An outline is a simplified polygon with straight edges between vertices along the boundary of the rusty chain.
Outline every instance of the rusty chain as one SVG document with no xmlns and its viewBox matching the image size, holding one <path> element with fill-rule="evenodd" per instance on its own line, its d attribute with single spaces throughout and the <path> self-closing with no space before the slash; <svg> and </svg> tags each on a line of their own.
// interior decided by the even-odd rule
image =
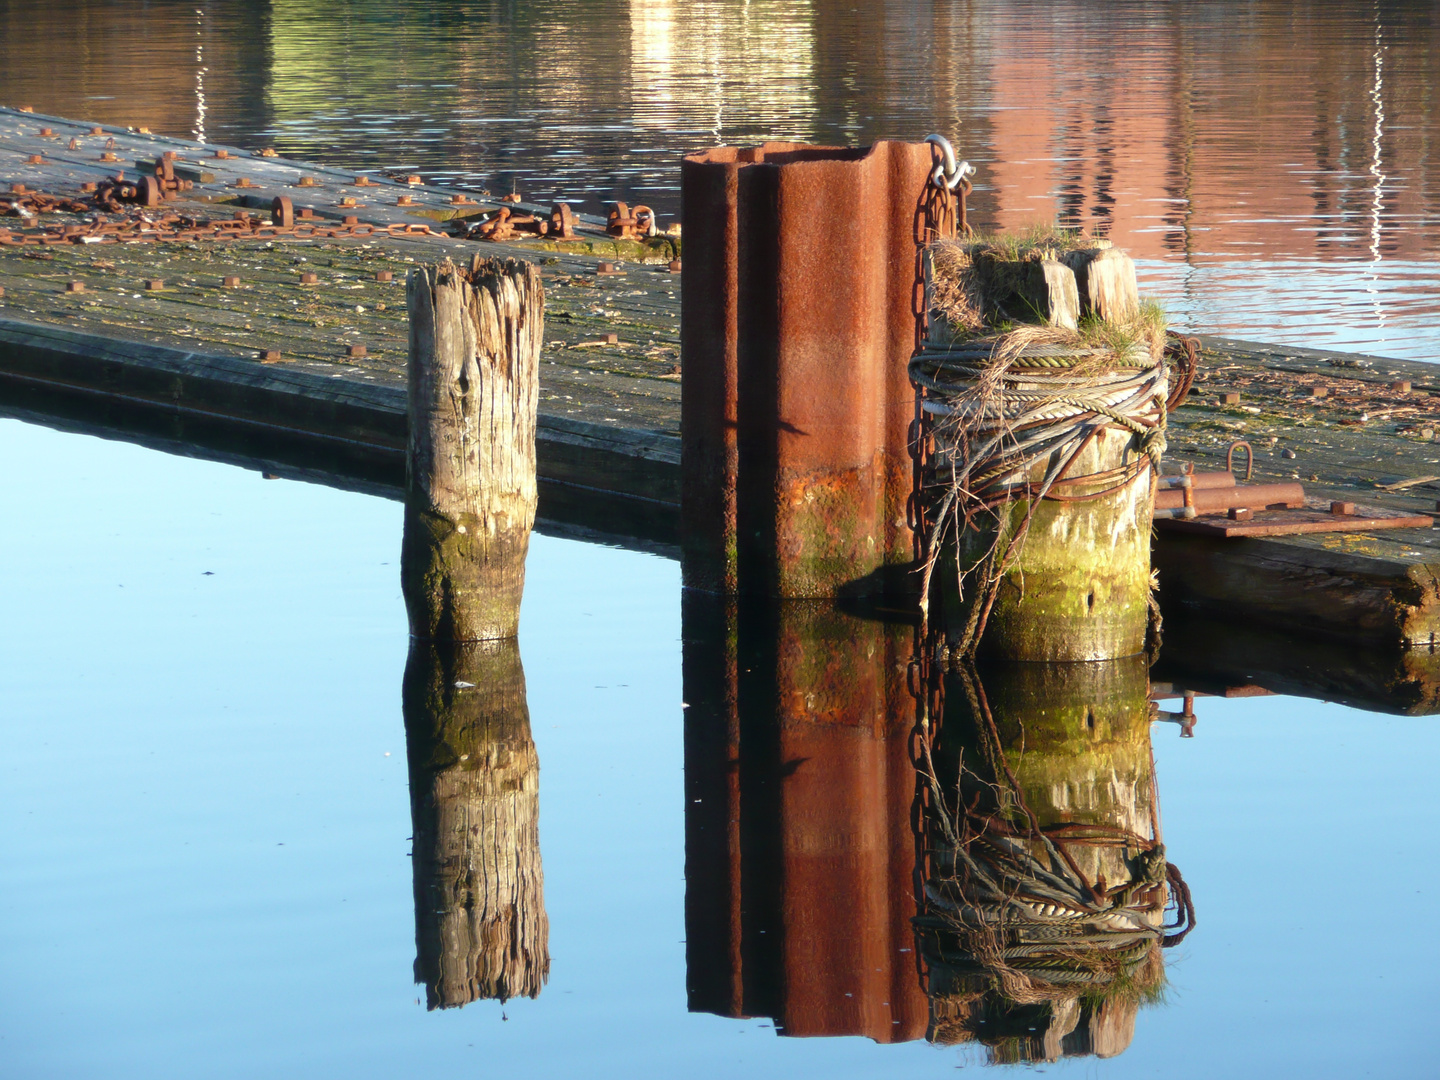
<svg viewBox="0 0 1440 1080">
<path fill-rule="evenodd" d="M 254 240 L 300 240 L 381 237 L 443 236 L 428 225 L 401 223 L 386 226 L 361 223 L 275 225 L 244 213 L 229 219 L 203 219 L 172 213 L 156 216 L 131 214 L 115 222 L 99 212 L 85 224 L 27 227 L 18 231 L 0 227 L 0 247 L 37 247 L 70 243 L 81 244 L 102 244 L 148 242 Z M 32 213 L 72 210 L 77 200 L 61 200 L 35 193 L 23 193 L 18 196 Z M 16 196 L 0 197 L 0 214 L 23 216 L 17 208 Z"/>
</svg>

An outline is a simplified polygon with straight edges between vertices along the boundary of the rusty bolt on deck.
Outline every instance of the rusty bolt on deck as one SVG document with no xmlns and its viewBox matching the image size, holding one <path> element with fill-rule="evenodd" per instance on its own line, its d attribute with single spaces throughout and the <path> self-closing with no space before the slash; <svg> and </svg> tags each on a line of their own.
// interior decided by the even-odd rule
<svg viewBox="0 0 1440 1080">
<path fill-rule="evenodd" d="M 374 280 L 377 282 L 391 282 L 393 279 L 393 273 L 390 271 L 378 271 L 375 275 Z"/>
<path fill-rule="evenodd" d="M 1411 382 L 1407 380 L 1400 380 L 1389 383 L 1389 390 L 1400 393 L 1410 393 L 1412 386 Z"/>
<path fill-rule="evenodd" d="M 417 175 L 410 175 L 405 178 L 405 183 L 409 185 L 416 186 L 424 185 L 421 177 Z"/>
<path fill-rule="evenodd" d="M 270 349 L 268 350 L 262 350 L 259 355 L 259 358 L 262 363 L 273 363 L 281 360 L 282 356 L 280 350 Z"/>
<path fill-rule="evenodd" d="M 402 195 L 397 198 L 396 205 L 404 207 L 414 205 L 413 200 L 410 195 Z"/>
<path fill-rule="evenodd" d="M 356 207 L 358 204 L 356 198 L 348 196 L 346 196 L 339 199 L 338 206 L 343 207 Z"/>
<path fill-rule="evenodd" d="M 342 224 L 348 226 L 358 225 L 359 221 L 358 216 L 352 215 L 347 215 L 342 218 Z"/>
<path fill-rule="evenodd" d="M 1356 512 L 1356 506 L 1353 502 L 1337 501 L 1330 502 L 1330 514 L 1340 516 L 1353 516 Z"/>
<path fill-rule="evenodd" d="M 367 348 L 365 345 L 353 344 L 347 347 L 347 356 L 354 358 L 361 358 L 367 356 Z"/>
<path fill-rule="evenodd" d="M 148 279 L 145 283 L 145 289 L 148 291 L 162 291 L 165 287 L 165 282 L 161 279 Z"/>
<path fill-rule="evenodd" d="M 224 276 L 222 279 L 222 287 L 227 288 L 236 288 L 240 286 L 242 280 L 237 276 Z"/>
<path fill-rule="evenodd" d="M 1303 388 L 1308 397 L 1315 399 L 1321 399 L 1327 397 L 1329 393 L 1328 388 L 1321 386 L 1308 386 Z"/>
<path fill-rule="evenodd" d="M 299 277 L 299 284 L 304 285 L 314 285 L 318 283 L 318 275 L 313 272 L 302 272 Z"/>
<path fill-rule="evenodd" d="M 682 259 L 673 259 L 668 265 L 668 272 L 672 274 L 677 274 L 682 272 Z"/>
<path fill-rule="evenodd" d="M 613 332 L 609 332 L 602 335 L 604 343 L 613 345 L 619 342 L 618 334 Z"/>
<path fill-rule="evenodd" d="M 106 151 L 100 155 L 98 160 L 102 162 L 115 162 L 119 160 L 117 155 L 114 152 Z"/>
<path fill-rule="evenodd" d="M 228 159 L 230 156 L 227 150 L 221 149 L 217 149 L 214 154 L 214 158 L 221 160 Z"/>
<path fill-rule="evenodd" d="M 313 187 L 318 186 L 314 177 L 301 175 L 296 182 L 296 186 L 305 187 Z"/>
<path fill-rule="evenodd" d="M 1239 405 L 1242 396 L 1237 392 L 1226 392 L 1219 395 L 1221 405 Z"/>
<path fill-rule="evenodd" d="M 99 136 L 105 133 L 101 126 L 96 125 L 91 127 L 89 134 L 92 136 Z"/>
<path fill-rule="evenodd" d="M 66 293 L 83 293 L 85 290 L 85 284 L 81 281 L 69 281 L 66 285 Z"/>
<path fill-rule="evenodd" d="M 48 127 L 41 127 L 38 133 L 40 137 L 52 137 L 54 133 L 52 129 Z"/>
<path fill-rule="evenodd" d="M 28 157 L 27 162 L 32 165 L 41 164 L 43 163 L 43 156 L 39 154 L 33 154 Z"/>
<path fill-rule="evenodd" d="M 83 193 L 92 193 L 96 191 L 98 187 L 97 182 L 86 182 L 81 184 L 80 191 Z"/>
<path fill-rule="evenodd" d="M 597 266 L 596 275 L 620 275 L 625 272 L 615 264 L 608 262 L 602 262 Z"/>
<path fill-rule="evenodd" d="M 256 187 L 247 177 L 242 176 L 236 179 L 233 184 L 234 187 L 244 189 Z"/>
<path fill-rule="evenodd" d="M 355 178 L 353 182 L 354 186 L 366 187 L 370 186 L 374 186 L 372 181 L 368 176 L 362 175 Z"/>
</svg>

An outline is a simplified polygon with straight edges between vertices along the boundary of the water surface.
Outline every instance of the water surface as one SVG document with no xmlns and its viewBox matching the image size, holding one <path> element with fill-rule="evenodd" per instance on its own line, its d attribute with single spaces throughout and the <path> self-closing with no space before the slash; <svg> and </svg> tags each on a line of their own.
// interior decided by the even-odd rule
<svg viewBox="0 0 1440 1080">
<path fill-rule="evenodd" d="M 615 197 L 652 205 L 665 220 L 679 213 L 678 156 L 710 146 L 780 139 L 848 145 L 945 133 L 978 168 L 975 223 L 990 230 L 1052 221 L 1110 236 L 1141 260 L 1142 286 L 1165 301 L 1177 322 L 1191 329 L 1426 360 L 1440 359 L 1440 165 L 1440 14 L 1427 0 L 1208 0 L 1192 3 L 893 0 L 861 6 L 845 0 L 557 0 L 544 4 L 417 0 L 284 0 L 245 4 L 198 0 L 80 0 L 59 13 L 40 0 L 0 0 L 0 99 L 74 117 L 122 123 L 356 167 L 402 170 L 483 190 L 578 200 L 593 210 Z"/>
<path fill-rule="evenodd" d="M 834 878 L 836 897 L 886 896 L 891 909 L 830 904 L 782 918 L 787 940 L 828 942 L 830 954 L 787 953 L 785 966 L 747 975 L 775 1010 L 733 1020 L 694 992 L 734 974 L 728 954 L 693 939 L 697 908 L 717 903 L 717 868 L 693 832 L 715 816 L 688 788 L 725 760 L 705 756 L 702 712 L 723 714 L 726 702 L 697 694 L 696 657 L 724 670 L 727 653 L 696 653 L 697 625 L 681 608 L 677 566 L 654 556 L 536 536 L 519 639 L 536 753 L 551 973 L 539 996 L 430 1011 L 415 974 L 417 913 L 401 681 L 408 649 L 398 578 L 399 505 L 0 420 L 6 526 L 0 533 L 0 817 L 0 1071 L 11 1077 L 390 1076 L 460 1071 L 539 1076 L 940 1076 L 993 1056 L 983 1045 L 935 1046 L 925 1040 L 924 998 L 902 936 L 871 937 L 879 922 L 909 919 L 888 883 L 868 892 L 868 846 Z M 1051 1067 L 1073 1075 L 1204 1077 L 1229 1074 L 1433 1076 L 1434 939 L 1398 928 L 1427 920 L 1439 891 L 1433 775 L 1440 735 L 1433 718 L 1370 714 L 1304 699 L 1201 699 L 1194 739 L 1158 723 L 1152 738 L 1167 856 L 1183 869 L 1199 911 L 1196 930 L 1166 956 L 1164 1001 L 1141 1008 L 1119 1056 L 1065 1058 Z M 764 711 L 746 713 L 741 738 L 811 749 L 782 757 L 784 799 L 746 786 L 741 857 L 780 851 L 793 875 L 797 840 L 873 836 L 903 854 L 909 832 L 906 738 L 866 724 L 866 781 L 837 741 L 858 737 L 840 713 L 818 713 L 800 729 L 768 727 Z M 851 1017 L 901 998 L 863 996 L 882 985 L 920 1000 L 919 1024 L 900 1042 L 875 1042 L 874 1012 L 829 1035 L 777 1034 L 788 1016 Z M 857 645 L 799 636 L 801 667 L 746 674 L 742 700 L 779 701 Z M 852 696 L 838 701 L 863 719 L 870 705 Z M 861 954 L 885 968 L 873 977 L 855 968 Z M 821 768 L 850 770 L 837 786 Z"/>
</svg>

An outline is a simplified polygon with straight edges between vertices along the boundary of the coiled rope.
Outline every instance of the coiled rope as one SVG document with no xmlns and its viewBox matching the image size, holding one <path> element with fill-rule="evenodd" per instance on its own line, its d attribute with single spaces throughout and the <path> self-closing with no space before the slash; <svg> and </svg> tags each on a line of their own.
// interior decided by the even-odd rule
<svg viewBox="0 0 1440 1080">
<path fill-rule="evenodd" d="M 1024 327 L 1011 333 L 946 345 L 924 340 L 909 363 L 910 380 L 923 392 L 920 404 L 925 445 L 930 448 L 919 495 L 924 511 L 921 606 L 927 616 L 930 585 L 938 555 L 948 537 L 958 540 L 969 528 L 995 528 L 995 545 L 971 567 L 956 564 L 962 598 L 968 578 L 977 578 L 979 591 L 957 651 L 963 656 L 973 655 L 1004 576 L 1020 550 L 1037 504 L 1042 500 L 1077 502 L 1100 499 L 1160 471 L 1168 412 L 1188 390 L 1193 373 L 1194 347 L 1141 340 L 1105 345 L 1086 344 L 1077 334 L 1043 327 Z M 1110 429 L 1133 434 L 1139 452 L 1114 469 L 1080 475 L 1072 474 L 1077 462 L 1099 433 Z M 999 525 L 1003 508 L 1020 498 L 1029 500 L 1020 523 L 1006 542 Z M 1175 396 L 1168 393 L 1171 359 L 1180 360 L 1182 376 Z"/>
</svg>

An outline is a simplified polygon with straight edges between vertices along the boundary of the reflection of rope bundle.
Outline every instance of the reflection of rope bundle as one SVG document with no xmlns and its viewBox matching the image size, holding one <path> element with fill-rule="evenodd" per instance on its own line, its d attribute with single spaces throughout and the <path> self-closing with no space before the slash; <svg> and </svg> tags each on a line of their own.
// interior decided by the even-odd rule
<svg viewBox="0 0 1440 1080">
<path fill-rule="evenodd" d="M 976 575 L 981 585 L 960 650 L 969 654 L 983 630 L 1000 581 L 1019 551 L 1039 500 L 1085 502 L 1120 492 L 1160 467 L 1168 410 L 1180 402 L 1193 376 L 1193 351 L 1167 346 L 1158 326 L 1140 325 L 1109 330 L 1110 340 L 1095 341 L 1078 332 L 1046 327 L 1022 327 L 1006 334 L 943 345 L 925 342 L 909 363 L 911 381 L 924 392 L 921 407 L 931 445 L 919 495 L 925 508 L 925 574 L 921 598 L 927 598 L 936 560 L 947 538 L 960 539 L 968 530 L 994 530 L 993 547 L 971 566 L 958 565 L 962 596 L 966 577 Z M 1075 472 L 1084 454 L 1109 429 L 1132 435 L 1137 453 L 1124 453 L 1118 466 L 1082 474 Z M 1004 528 L 1003 509 L 1017 499 L 1029 499 L 1020 520 Z M 1173 394 L 1167 394 L 1170 359 L 1180 361 L 1182 373 Z"/>
<path fill-rule="evenodd" d="M 1001 747 L 999 734 L 978 680 L 964 679 L 992 780 L 961 767 L 954 800 L 947 805 L 931 756 L 928 731 L 920 734 L 921 762 L 932 863 L 924 884 L 924 912 L 915 919 L 928 959 L 945 964 L 976 997 L 997 990 L 1008 1003 L 1023 1005 L 1126 992 L 1141 996 L 1160 981 L 1157 950 L 1179 943 L 1194 924 L 1194 907 L 1180 871 L 1166 861 L 1152 799 L 1150 836 L 1112 825 L 1069 823 L 1042 826 L 1028 803 Z M 1083 871 L 1081 861 L 1116 868 L 1119 881 Z M 1106 858 L 1078 858 L 1080 848 L 1101 849 Z M 1163 914 L 1172 905 L 1175 921 L 1167 926 Z"/>
</svg>

